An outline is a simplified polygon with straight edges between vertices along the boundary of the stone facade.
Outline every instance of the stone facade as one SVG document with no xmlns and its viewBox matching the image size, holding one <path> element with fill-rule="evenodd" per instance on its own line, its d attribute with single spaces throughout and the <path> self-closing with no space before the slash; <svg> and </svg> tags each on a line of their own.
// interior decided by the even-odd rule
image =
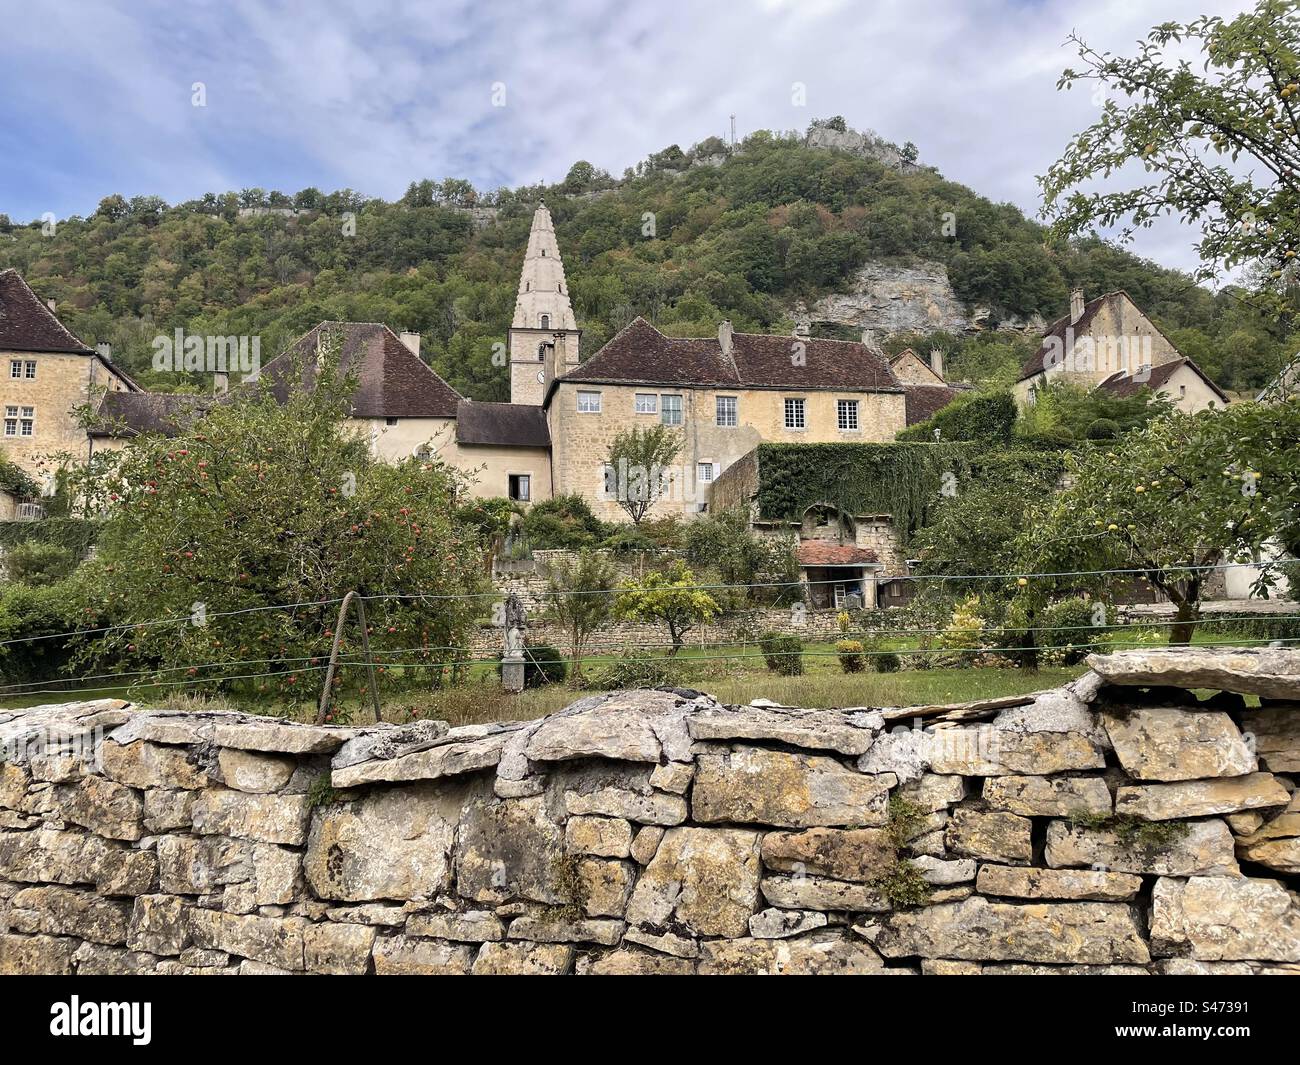
<svg viewBox="0 0 1300 1065">
<path fill-rule="evenodd" d="M 1118 372 L 1138 370 L 1142 365 L 1157 366 L 1180 359 L 1181 355 L 1164 335 L 1124 292 L 1110 293 L 1085 304 L 1082 293 L 1076 291 L 1072 296 L 1070 313 L 1051 327 L 1045 336 L 1042 348 L 1022 370 L 1022 378 L 1013 389 L 1021 402 L 1029 401 L 1032 390 L 1046 381 L 1062 380 L 1090 389 Z"/>
<path fill-rule="evenodd" d="M 452 727 L 438 721 L 350 728 L 309 726 L 231 713 L 151 712 L 113 700 L 0 712 L 0 973 L 681 974 L 959 973 L 963 974 L 1300 973 L 1300 810 L 1293 772 L 1300 763 L 1300 650 L 1177 655 L 1132 653 L 1092 659 L 1095 671 L 1061 690 L 959 706 L 828 710 L 722 706 L 705 694 L 674 688 L 597 694 L 541 720 Z M 1187 809 L 1162 809 L 1158 821 L 1116 813 L 1129 791 L 1186 787 Z M 1262 696 L 1260 709 L 1231 694 L 1203 702 L 1178 683 Z M 1229 754 L 1207 760 L 1207 738 L 1219 736 Z M 1242 733 L 1266 735 L 1253 754 Z"/>
<path fill-rule="evenodd" d="M 626 520 L 626 513 L 605 492 L 605 455 L 618 432 L 660 423 L 664 395 L 681 398 L 683 447 L 677 458 L 674 490 L 651 511 L 652 516 L 693 515 L 710 502 L 712 482 L 701 477 L 701 464 L 710 467 L 708 476 L 714 480 L 761 443 L 890 442 L 906 425 L 905 397 L 901 392 L 726 389 L 687 386 L 589 384 L 561 381 L 551 398 L 549 408 L 556 493 L 577 493 L 586 497 L 602 520 Z M 806 429 L 798 430 L 785 428 L 784 399 L 801 398 L 805 401 Z M 838 429 L 837 401 L 857 400 L 860 429 L 851 431 Z M 736 426 L 718 427 L 717 400 L 722 395 L 736 400 Z M 579 409 L 579 393 L 600 395 L 599 413 Z M 637 395 L 655 396 L 656 414 L 637 413 Z"/>
<path fill-rule="evenodd" d="M 91 403 L 102 391 L 131 391 L 131 386 L 93 354 L 0 351 L 0 449 L 51 491 L 58 455 L 66 453 L 83 460 L 88 456 L 90 444 L 85 431 L 72 412 L 75 408 Z M 32 411 L 30 435 L 25 435 L 26 410 Z M 11 367 L 18 362 L 23 376 L 14 378 Z M 29 377 L 28 365 L 34 365 L 34 377 Z M 12 420 L 14 433 L 8 432 Z"/>
</svg>

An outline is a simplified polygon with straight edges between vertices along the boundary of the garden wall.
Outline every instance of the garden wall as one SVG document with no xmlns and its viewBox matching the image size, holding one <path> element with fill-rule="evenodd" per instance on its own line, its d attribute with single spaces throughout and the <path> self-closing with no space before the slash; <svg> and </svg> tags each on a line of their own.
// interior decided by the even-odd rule
<svg viewBox="0 0 1300 1065">
<path fill-rule="evenodd" d="M 0 972 L 9 973 L 1212 973 L 1300 973 L 1300 801 L 1300 650 L 1136 652 L 1093 659 L 1094 671 L 1065 689 L 954 707 L 828 710 L 725 706 L 687 689 L 594 695 L 542 720 L 449 728 L 438 722 L 353 728 L 305 726 L 230 713 L 151 712 L 113 700 L 0 712 Z M 1221 691 L 1202 702 L 1189 689 Z"/>
</svg>

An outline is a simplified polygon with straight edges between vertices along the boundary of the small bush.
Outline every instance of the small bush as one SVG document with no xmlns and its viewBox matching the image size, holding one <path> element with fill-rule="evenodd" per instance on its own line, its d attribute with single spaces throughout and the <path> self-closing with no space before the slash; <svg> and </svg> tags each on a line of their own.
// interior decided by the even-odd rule
<svg viewBox="0 0 1300 1065">
<path fill-rule="evenodd" d="M 1086 436 L 1090 440 L 1113 440 L 1118 438 L 1121 434 L 1120 426 L 1115 420 L 1108 418 L 1097 418 L 1087 427 Z"/>
<path fill-rule="evenodd" d="M 524 650 L 525 664 L 525 676 L 524 680 L 526 688 L 538 688 L 550 684 L 564 683 L 569 671 L 564 656 L 553 646 L 540 643 L 527 643 Z"/>
<path fill-rule="evenodd" d="M 857 640 L 841 640 L 836 643 L 836 650 L 842 671 L 847 674 L 862 672 L 865 666 L 865 662 L 862 642 Z"/>
<path fill-rule="evenodd" d="M 651 659 L 643 657 L 644 653 L 634 648 L 622 654 L 600 672 L 598 676 L 599 686 L 609 688 L 651 688 L 669 684 L 669 670 L 667 665 L 662 659 Z"/>
<path fill-rule="evenodd" d="M 787 635 L 769 631 L 759 636 L 759 645 L 764 657 L 767 668 L 771 671 L 781 675 L 790 676 L 801 675 L 803 671 L 802 660 L 802 642 L 797 636 Z"/>
<path fill-rule="evenodd" d="M 11 546 L 4 555 L 3 566 L 10 580 L 32 586 L 47 586 L 66 578 L 78 565 L 77 555 L 69 548 L 57 544 L 27 541 Z"/>
<path fill-rule="evenodd" d="M 1067 665 L 1078 664 L 1091 652 L 1104 652 L 1110 650 L 1109 631 L 1105 624 L 1095 625 L 1095 619 L 1107 617 L 1104 604 L 1072 596 L 1052 604 L 1043 610 L 1037 635 L 1045 661 Z"/>
<path fill-rule="evenodd" d="M 872 660 L 876 671 L 882 673 L 891 673 L 898 672 L 901 667 L 900 656 L 894 652 L 886 651 L 875 654 Z"/>
</svg>

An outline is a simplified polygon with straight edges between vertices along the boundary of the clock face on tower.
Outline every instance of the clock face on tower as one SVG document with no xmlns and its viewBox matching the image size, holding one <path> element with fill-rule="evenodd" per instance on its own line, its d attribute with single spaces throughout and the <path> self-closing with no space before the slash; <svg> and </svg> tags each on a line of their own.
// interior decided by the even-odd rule
<svg viewBox="0 0 1300 1065">
<path fill-rule="evenodd" d="M 539 383 L 545 383 L 545 370 L 539 370 L 536 375 L 536 378 Z"/>
</svg>

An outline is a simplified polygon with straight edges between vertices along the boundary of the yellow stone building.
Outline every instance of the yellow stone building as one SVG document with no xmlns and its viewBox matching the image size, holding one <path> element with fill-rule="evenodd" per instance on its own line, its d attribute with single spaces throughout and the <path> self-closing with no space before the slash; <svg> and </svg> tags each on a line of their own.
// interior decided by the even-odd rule
<svg viewBox="0 0 1300 1065">
<path fill-rule="evenodd" d="M 1169 400 L 1175 407 L 1188 413 L 1227 405 L 1229 399 L 1191 359 L 1184 357 L 1124 291 L 1111 292 L 1086 302 L 1082 290 L 1073 290 L 1069 313 L 1051 325 L 1043 337 L 1038 351 L 1026 362 L 1014 390 L 1020 403 L 1033 403 L 1035 391 L 1051 381 L 1064 381 L 1086 388 L 1100 388 L 1115 395 L 1132 395 L 1145 387 Z"/>
<path fill-rule="evenodd" d="M 70 456 L 73 461 L 85 461 L 92 445 L 76 412 L 97 400 L 102 393 L 139 392 L 138 386 L 103 353 L 85 345 L 57 319 L 53 302 L 42 302 L 15 269 L 0 270 L 0 416 L 0 450 L 33 477 L 47 494 L 54 489 L 53 481 L 61 456 Z"/>
<path fill-rule="evenodd" d="M 351 420 L 379 458 L 394 461 L 413 455 L 436 455 L 469 475 L 480 497 L 506 496 L 526 505 L 570 492 L 581 495 L 608 521 L 627 517 L 617 502 L 618 472 L 607 469 L 608 448 L 620 430 L 662 424 L 679 432 L 682 448 L 667 473 L 670 490 L 651 514 L 693 515 L 707 509 L 713 481 L 762 442 L 890 441 L 904 427 L 928 417 L 958 394 L 943 380 L 941 363 L 904 352 L 891 361 L 865 343 L 815 338 L 800 330 L 788 336 L 738 333 L 725 321 L 713 337 L 670 338 L 639 316 L 584 362 L 579 359 L 581 337 L 551 216 L 544 204 L 535 211 L 521 270 L 511 326 L 504 347 L 510 375 L 510 403 L 479 402 L 462 397 L 421 359 L 419 333 L 397 333 L 381 323 L 322 322 L 261 368 L 261 376 L 286 389 L 296 363 L 308 382 L 327 337 L 337 342 L 342 369 L 357 378 Z M 25 380 L 27 356 L 14 355 L 18 376 L 4 381 L 6 402 L 17 409 L 12 452 L 28 463 L 60 450 L 84 453 L 119 447 L 139 433 L 170 431 L 177 418 L 200 416 L 206 405 L 223 400 L 225 374 L 215 377 L 213 397 L 142 392 L 103 356 L 75 340 L 11 270 L 7 282 L 44 333 L 39 377 Z M 97 397 L 97 387 L 107 390 L 88 438 L 69 412 Z"/>
</svg>

